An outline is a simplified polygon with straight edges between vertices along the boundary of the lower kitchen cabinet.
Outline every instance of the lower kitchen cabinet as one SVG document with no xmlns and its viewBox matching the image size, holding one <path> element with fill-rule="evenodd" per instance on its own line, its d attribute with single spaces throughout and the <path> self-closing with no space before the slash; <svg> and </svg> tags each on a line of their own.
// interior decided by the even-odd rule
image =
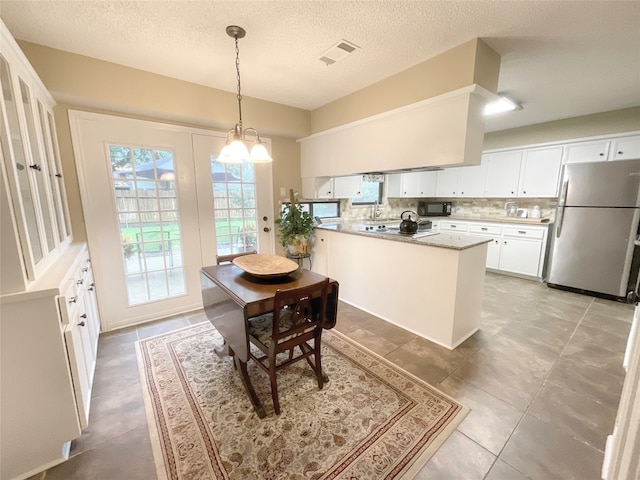
<svg viewBox="0 0 640 480">
<path fill-rule="evenodd" d="M 328 276 L 328 250 L 329 236 L 326 232 L 316 229 L 314 233 L 315 241 L 312 252 L 312 270 L 317 273 Z"/>
<path fill-rule="evenodd" d="M 441 220 L 438 228 L 444 233 L 459 233 L 491 239 L 492 240 L 488 245 L 486 267 L 495 270 L 533 277 L 543 278 L 548 232 L 548 225 L 532 225 L 468 222 Z"/>
<path fill-rule="evenodd" d="M 503 237 L 500 249 L 499 270 L 525 275 L 537 276 L 540 263 L 540 254 L 542 246 L 540 241 L 507 237 Z"/>
<path fill-rule="evenodd" d="M 84 243 L 72 243 L 55 263 L 25 291 L 0 296 L 0 338 L 2 355 L 0 385 L 2 393 L 0 434 L 2 463 L 0 478 L 26 478 L 67 459 L 69 455 L 71 441 L 79 436 L 88 423 L 92 384 L 96 361 L 98 334 L 100 326 L 87 248 Z"/>
<path fill-rule="evenodd" d="M 491 242 L 487 246 L 487 257 L 486 266 L 487 268 L 498 269 L 500 268 L 500 252 L 501 248 L 502 226 L 496 225 L 488 225 L 471 223 L 468 228 L 469 234 L 475 236 L 491 239 Z"/>
</svg>

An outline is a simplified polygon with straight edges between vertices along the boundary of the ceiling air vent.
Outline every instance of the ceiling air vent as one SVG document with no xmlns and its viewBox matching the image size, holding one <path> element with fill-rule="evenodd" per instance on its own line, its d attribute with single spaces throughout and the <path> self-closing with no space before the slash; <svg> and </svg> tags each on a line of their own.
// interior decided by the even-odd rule
<svg viewBox="0 0 640 480">
<path fill-rule="evenodd" d="M 327 50 L 321 55 L 320 60 L 328 66 L 333 64 L 341 60 L 359 48 L 355 45 L 345 40 L 342 40 Z"/>
</svg>

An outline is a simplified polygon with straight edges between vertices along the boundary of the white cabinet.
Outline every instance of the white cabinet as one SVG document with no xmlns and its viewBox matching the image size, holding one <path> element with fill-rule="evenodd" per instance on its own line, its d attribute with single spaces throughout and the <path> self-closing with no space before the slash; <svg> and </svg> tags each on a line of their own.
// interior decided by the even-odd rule
<svg viewBox="0 0 640 480">
<path fill-rule="evenodd" d="M 458 182 L 459 197 L 466 197 L 479 198 L 485 196 L 487 165 L 487 160 L 483 154 L 480 166 L 473 166 L 461 167 L 457 170 L 459 175 Z"/>
<path fill-rule="evenodd" d="M 436 197 L 457 197 L 459 193 L 458 186 L 459 176 L 458 169 L 454 168 L 448 168 L 437 172 Z"/>
<path fill-rule="evenodd" d="M 487 197 L 510 198 L 517 196 L 521 162 L 523 150 L 515 150 L 517 151 L 496 152 L 487 155 L 487 172 L 485 194 Z"/>
<path fill-rule="evenodd" d="M 508 226 L 504 228 L 500 253 L 499 269 L 504 271 L 531 276 L 542 276 L 543 258 L 546 235 L 545 234 L 546 227 L 533 228 L 521 226 Z"/>
<path fill-rule="evenodd" d="M 436 197 L 436 180 L 437 176 L 435 171 L 428 171 L 426 172 L 410 172 L 399 174 L 393 174 L 387 175 L 387 197 L 394 198 L 413 198 Z"/>
<path fill-rule="evenodd" d="M 468 232 L 468 223 L 464 222 L 453 221 L 445 220 L 441 220 L 439 225 L 440 231 L 447 232 L 451 232 L 464 233 Z"/>
<path fill-rule="evenodd" d="M 302 178 L 302 197 L 309 199 L 329 199 L 334 198 L 333 189 L 334 191 L 334 181 L 333 177 L 317 177 L 313 178 Z"/>
<path fill-rule="evenodd" d="M 562 146 L 525 149 L 521 162 L 519 182 L 518 197 L 557 197 L 559 175 L 562 159 Z"/>
<path fill-rule="evenodd" d="M 536 225 L 489 223 L 470 221 L 446 220 L 439 220 L 439 231 L 443 233 L 458 233 L 487 238 L 493 240 L 488 245 L 486 267 L 496 270 L 534 277 L 542 278 L 545 260 L 548 231 L 548 225 Z"/>
<path fill-rule="evenodd" d="M 327 232 L 320 229 L 314 229 L 314 235 L 315 239 L 312 251 L 312 270 L 317 273 L 328 276 L 328 258 L 329 238 L 330 236 Z"/>
<path fill-rule="evenodd" d="M 640 135 L 634 135 L 612 139 L 608 159 L 611 160 L 623 160 L 640 158 Z"/>
<path fill-rule="evenodd" d="M 303 198 L 312 199 L 353 198 L 357 198 L 361 196 L 362 184 L 362 175 L 353 175 L 355 176 L 333 177 L 302 178 L 302 194 Z"/>
<path fill-rule="evenodd" d="M 362 175 L 355 175 L 353 176 L 335 177 L 333 180 L 334 198 L 357 198 L 361 197 L 362 191 Z"/>
<path fill-rule="evenodd" d="M 487 162 L 484 154 L 480 165 L 474 166 L 469 166 L 445 169 L 437 172 L 436 197 L 467 197 L 480 198 L 485 196 L 485 187 L 487 167 Z"/>
<path fill-rule="evenodd" d="M 63 461 L 68 457 L 71 440 L 80 436 L 82 428 L 87 426 L 94 370 L 96 361 L 99 321 L 90 290 L 92 280 L 86 244 L 76 243 L 70 245 L 56 262 L 26 291 L 0 296 L 0 349 L 3 353 L 0 368 L 0 389 L 2 393 L 0 435 L 0 444 L 2 460 L 0 478 L 23 478 Z"/>
<path fill-rule="evenodd" d="M 469 223 L 469 235 L 490 239 L 492 240 L 488 244 L 486 268 L 499 269 L 500 254 L 502 231 L 502 226 L 493 224 Z"/>
<path fill-rule="evenodd" d="M 0 246 L 2 269 L 0 293 L 5 294 L 23 291 L 53 264 L 71 241 L 67 207 L 61 178 L 60 161 L 52 112 L 54 101 L 22 53 L 2 22 L 0 22 L 0 83 L 2 90 L 0 97 L 0 156 L 5 167 L 0 169 L 1 239 Z"/>
<path fill-rule="evenodd" d="M 607 140 L 596 140 L 594 141 L 587 141 L 571 143 L 564 146 L 563 159 L 563 163 L 587 162 L 602 161 L 607 161 L 611 141 Z"/>
</svg>

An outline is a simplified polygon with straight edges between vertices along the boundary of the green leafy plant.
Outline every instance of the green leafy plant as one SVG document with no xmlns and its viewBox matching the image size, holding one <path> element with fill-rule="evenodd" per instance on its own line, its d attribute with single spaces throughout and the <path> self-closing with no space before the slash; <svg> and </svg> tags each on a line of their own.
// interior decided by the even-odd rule
<svg viewBox="0 0 640 480">
<path fill-rule="evenodd" d="M 293 203 L 285 206 L 279 218 L 275 221 L 279 226 L 279 239 L 283 248 L 289 248 L 290 253 L 307 253 L 309 249 L 309 239 L 314 229 L 313 220 L 309 213 L 303 210 L 302 206 L 296 201 Z"/>
</svg>

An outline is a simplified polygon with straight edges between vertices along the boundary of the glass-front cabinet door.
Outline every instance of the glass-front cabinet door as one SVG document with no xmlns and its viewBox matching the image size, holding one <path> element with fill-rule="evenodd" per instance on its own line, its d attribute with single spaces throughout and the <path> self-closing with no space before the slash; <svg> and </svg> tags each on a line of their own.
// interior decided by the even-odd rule
<svg viewBox="0 0 640 480">
<path fill-rule="evenodd" d="M 1 259 L 3 267 L 0 294 L 14 293 L 24 290 L 50 265 L 56 260 L 71 240 L 68 213 L 62 180 L 59 155 L 51 110 L 54 104 L 53 100 L 38 77 L 23 57 L 12 40 L 5 38 L 4 30 L 0 44 L 0 150 L 2 161 L 0 166 L 2 225 Z"/>
</svg>

